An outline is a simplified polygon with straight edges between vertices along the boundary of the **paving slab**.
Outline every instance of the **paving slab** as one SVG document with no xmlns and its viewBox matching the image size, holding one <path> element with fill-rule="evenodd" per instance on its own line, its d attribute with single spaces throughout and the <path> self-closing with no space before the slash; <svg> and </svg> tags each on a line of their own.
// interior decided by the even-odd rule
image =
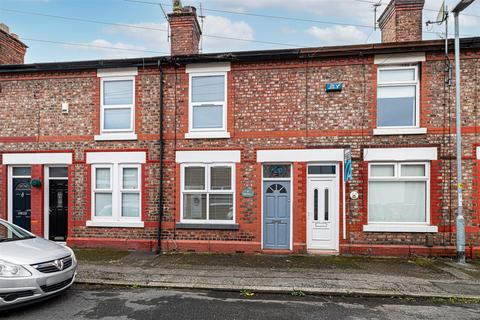
<svg viewBox="0 0 480 320">
<path fill-rule="evenodd" d="M 405 259 L 390 259 L 359 257 L 322 257 L 300 256 L 231 255 L 171 254 L 158 256 L 151 254 L 134 252 L 123 255 L 116 255 L 114 259 L 97 260 L 93 257 L 79 260 L 78 283 L 175 288 L 226 290 L 233 291 L 245 289 L 257 292 L 277 292 L 290 293 L 295 290 L 311 294 L 342 295 L 385 296 L 441 298 L 467 298 L 480 300 L 480 266 L 475 264 L 460 266 L 450 260 L 417 258 Z M 89 256 L 82 252 L 81 257 Z"/>
</svg>

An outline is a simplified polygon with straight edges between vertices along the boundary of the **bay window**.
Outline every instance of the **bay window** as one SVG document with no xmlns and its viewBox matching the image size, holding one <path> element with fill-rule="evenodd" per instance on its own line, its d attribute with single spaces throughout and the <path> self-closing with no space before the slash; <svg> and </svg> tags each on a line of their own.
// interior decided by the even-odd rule
<svg viewBox="0 0 480 320">
<path fill-rule="evenodd" d="M 392 225 L 413 224 L 429 224 L 429 163 L 425 162 L 418 163 L 414 162 L 396 162 L 392 163 L 369 163 L 369 170 L 368 195 L 368 224 L 388 224 Z"/>
<path fill-rule="evenodd" d="M 182 222 L 207 223 L 235 223 L 234 210 L 234 202 L 235 198 L 234 189 L 234 174 L 235 172 L 233 164 L 182 164 L 181 191 L 181 202 Z"/>
</svg>

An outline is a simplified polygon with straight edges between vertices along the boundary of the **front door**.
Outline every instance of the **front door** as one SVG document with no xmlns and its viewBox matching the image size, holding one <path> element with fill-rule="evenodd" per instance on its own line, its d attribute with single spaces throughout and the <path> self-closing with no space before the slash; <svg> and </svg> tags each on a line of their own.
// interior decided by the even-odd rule
<svg viewBox="0 0 480 320">
<path fill-rule="evenodd" d="M 263 247 L 266 249 L 290 249 L 290 182 L 272 181 L 270 182 L 264 182 L 263 211 Z"/>
<path fill-rule="evenodd" d="M 67 236 L 68 224 L 68 180 L 50 180 L 49 183 L 49 239 L 56 241 L 66 241 Z"/>
<path fill-rule="evenodd" d="M 31 189 L 30 178 L 13 178 L 12 181 L 13 197 L 12 201 L 13 211 L 13 223 L 29 231 L 31 230 Z"/>
<path fill-rule="evenodd" d="M 338 216 L 337 193 L 335 179 L 322 179 L 310 178 L 308 182 L 307 211 L 307 249 L 334 251 L 338 250 Z"/>
</svg>

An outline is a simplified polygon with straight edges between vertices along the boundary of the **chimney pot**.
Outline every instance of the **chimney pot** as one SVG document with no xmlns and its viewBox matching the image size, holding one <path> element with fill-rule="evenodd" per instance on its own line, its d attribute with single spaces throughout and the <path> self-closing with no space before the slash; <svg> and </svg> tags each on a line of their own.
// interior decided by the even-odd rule
<svg viewBox="0 0 480 320">
<path fill-rule="evenodd" d="M 397 42 L 420 41 L 422 40 L 422 21 L 423 17 L 422 13 L 425 1 L 426 0 L 391 0 L 378 20 L 382 35 L 382 42 Z"/>
</svg>

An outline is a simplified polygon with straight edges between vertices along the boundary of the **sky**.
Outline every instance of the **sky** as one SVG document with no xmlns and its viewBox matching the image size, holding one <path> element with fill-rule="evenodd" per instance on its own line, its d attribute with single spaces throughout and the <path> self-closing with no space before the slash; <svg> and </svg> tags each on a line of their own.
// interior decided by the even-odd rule
<svg viewBox="0 0 480 320">
<path fill-rule="evenodd" d="M 169 54 L 168 25 L 159 2 L 167 13 L 172 12 L 171 0 L 0 0 L 0 21 L 8 25 L 29 47 L 26 58 L 26 63 L 160 56 Z M 380 30 L 374 30 L 374 14 L 373 3 L 379 0 L 183 0 L 182 4 L 203 8 L 203 22 L 202 53 L 278 49 L 371 43 L 380 42 Z M 480 0 L 476 0 L 460 17 L 461 36 L 480 36 Z M 425 0 L 424 21 L 435 20 L 443 0 Z M 443 37 L 445 26 L 435 25 L 423 25 L 423 39 L 438 39 Z M 383 4 L 378 9 L 377 17 L 381 14 L 389 0 L 380 0 Z M 451 8 L 460 0 L 446 0 L 447 5 Z M 449 24 L 451 37 L 453 37 L 453 15 Z"/>
</svg>

